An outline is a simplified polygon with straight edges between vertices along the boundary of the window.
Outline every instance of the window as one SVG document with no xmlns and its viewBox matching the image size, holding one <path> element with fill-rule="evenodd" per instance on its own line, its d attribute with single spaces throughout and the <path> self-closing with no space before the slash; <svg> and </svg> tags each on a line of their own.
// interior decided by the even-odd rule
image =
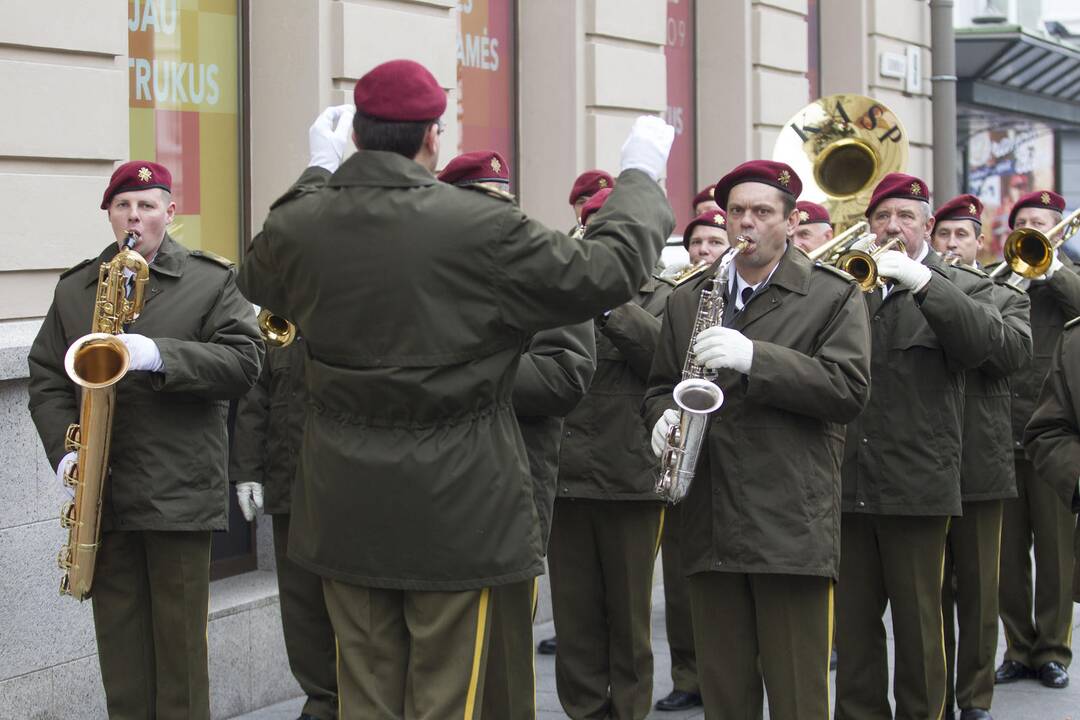
<svg viewBox="0 0 1080 720">
<path fill-rule="evenodd" d="M 692 218 L 691 204 L 696 192 L 696 114 L 694 28 L 694 11 L 693 0 L 668 0 L 666 45 L 665 50 L 667 70 L 667 102 L 666 119 L 675 129 L 676 135 L 668 163 L 667 191 L 670 203 L 675 213 L 678 233 Z"/>
<path fill-rule="evenodd" d="M 516 0 L 460 0 L 460 31 L 457 45 L 459 146 L 458 153 L 485 150 L 498 151 L 509 163 L 514 180 L 517 171 L 516 62 Z"/>
<path fill-rule="evenodd" d="M 235 260 L 239 256 L 242 212 L 241 189 L 241 125 L 239 0 L 200 0 L 191 3 L 178 0 L 128 0 L 130 149 L 131 159 L 150 159 L 168 167 L 173 176 L 173 198 L 177 205 L 177 217 L 169 232 L 189 248 L 209 250 Z"/>
</svg>

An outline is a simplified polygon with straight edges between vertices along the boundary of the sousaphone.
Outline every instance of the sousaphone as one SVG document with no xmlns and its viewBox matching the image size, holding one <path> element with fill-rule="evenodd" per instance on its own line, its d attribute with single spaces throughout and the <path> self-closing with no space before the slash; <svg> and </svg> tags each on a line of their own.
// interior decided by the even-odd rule
<svg viewBox="0 0 1080 720">
<path fill-rule="evenodd" d="M 908 157 L 908 140 L 901 121 L 887 106 L 869 97 L 851 94 L 835 94 L 818 99 L 797 112 L 784 126 L 774 147 L 773 159 L 788 163 L 802 179 L 803 189 L 799 199 L 815 202 L 827 208 L 836 231 L 841 231 L 861 220 L 874 188 L 886 174 L 905 171 Z"/>
</svg>

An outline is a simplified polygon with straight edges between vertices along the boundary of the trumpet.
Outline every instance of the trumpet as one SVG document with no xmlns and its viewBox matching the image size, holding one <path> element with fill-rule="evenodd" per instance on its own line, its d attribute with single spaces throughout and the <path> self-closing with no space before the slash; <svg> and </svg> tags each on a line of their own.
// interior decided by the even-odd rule
<svg viewBox="0 0 1080 720">
<path fill-rule="evenodd" d="M 294 341 L 296 336 L 296 326 L 284 317 L 274 314 L 264 307 L 259 313 L 257 319 L 259 329 L 266 344 L 275 347 L 286 347 Z"/>
<path fill-rule="evenodd" d="M 863 292 L 869 292 L 884 284 L 877 268 L 877 259 L 883 253 L 895 249 L 906 252 L 906 247 L 902 239 L 897 236 L 888 240 L 885 244 L 871 250 L 865 250 L 853 249 L 846 252 L 837 261 L 836 266 L 854 277 Z"/>
<path fill-rule="evenodd" d="M 841 255 L 865 236 L 869 230 L 869 223 L 864 220 L 858 222 L 822 245 L 807 253 L 811 261 L 819 261 L 832 266 Z"/>
<path fill-rule="evenodd" d="M 1054 254 L 1060 246 L 1080 230 L 1080 210 L 1079 208 L 1045 233 L 1033 228 L 1019 228 L 1011 232 L 1005 242 L 1003 250 L 1004 261 L 990 273 L 990 278 L 997 277 L 1009 270 L 1027 279 L 1031 279 L 1044 275 L 1053 263 Z M 1056 242 L 1051 239 L 1060 234 Z"/>
</svg>

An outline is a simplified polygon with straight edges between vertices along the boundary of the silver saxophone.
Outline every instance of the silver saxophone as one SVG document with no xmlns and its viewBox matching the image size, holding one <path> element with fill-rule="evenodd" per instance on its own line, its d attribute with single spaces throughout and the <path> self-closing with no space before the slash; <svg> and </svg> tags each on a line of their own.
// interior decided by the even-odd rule
<svg viewBox="0 0 1080 720">
<path fill-rule="evenodd" d="M 660 474 L 655 486 L 655 492 L 664 500 L 673 504 L 680 502 L 689 491 L 705 436 L 709 415 L 722 406 L 724 398 L 722 389 L 714 382 L 717 373 L 697 363 L 693 351 L 694 344 L 701 331 L 721 324 L 723 320 L 731 264 L 737 255 L 745 249 L 750 240 L 744 236 L 738 236 L 732 250 L 722 257 L 715 272 L 702 290 L 680 382 L 673 389 L 672 396 L 680 411 L 679 421 L 669 429 L 661 459 Z"/>
</svg>

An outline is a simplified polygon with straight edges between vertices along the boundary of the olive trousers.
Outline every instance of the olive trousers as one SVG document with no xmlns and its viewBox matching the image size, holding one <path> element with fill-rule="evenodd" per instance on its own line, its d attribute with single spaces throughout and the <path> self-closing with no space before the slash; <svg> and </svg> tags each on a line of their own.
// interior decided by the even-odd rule
<svg viewBox="0 0 1080 720">
<path fill-rule="evenodd" d="M 1073 542 L 1076 520 L 1049 485 L 1036 478 L 1033 465 L 1026 458 L 1016 457 L 1017 498 L 1004 501 L 999 594 L 1000 615 L 1004 626 L 1007 645 L 1005 659 L 1016 661 L 1035 670 L 1054 660 L 1067 667 L 1072 660 L 1071 633 L 1073 604 L 1071 594 L 1074 558 Z M 1035 579 L 1033 596 L 1031 552 L 1034 543 Z"/>
<path fill-rule="evenodd" d="M 535 690 L 535 670 L 533 646 L 532 621 L 537 601 L 538 579 L 530 582 L 520 582 L 491 588 L 489 639 L 489 651 L 483 688 L 483 717 L 511 720 L 533 720 L 536 715 Z"/>
<path fill-rule="evenodd" d="M 508 586 L 456 592 L 417 591 L 371 588 L 323 578 L 327 606 L 338 642 L 339 717 L 343 720 L 442 720 L 446 718 L 478 719 L 482 715 L 491 633 L 492 604 L 504 594 L 522 596 Z M 526 602 L 519 622 L 531 625 L 530 608 Z M 527 596 L 533 580 L 520 581 Z"/>
<path fill-rule="evenodd" d="M 949 518 L 842 513 L 841 560 L 836 607 L 836 647 L 838 655 L 836 702 L 836 720 L 893 719 L 888 697 L 889 669 L 886 631 L 883 621 L 886 605 L 890 606 L 895 644 L 894 696 L 896 700 L 895 720 L 924 720 L 942 717 L 945 701 L 945 658 L 941 604 L 942 573 Z"/>
<path fill-rule="evenodd" d="M 771 720 L 808 719 L 829 720 L 829 682 L 834 592 L 832 578 L 809 576 L 706 572 L 689 576 L 689 587 L 699 680 L 706 717 L 748 720 L 762 717 L 763 694 L 767 693 Z"/>
<path fill-rule="evenodd" d="M 947 670 L 946 683 L 946 709 L 952 708 L 954 703 L 961 709 L 990 709 L 993 697 L 995 663 L 998 635 L 998 575 L 1002 518 L 1002 500 L 963 502 L 963 516 L 951 521 L 947 537 L 942 602 Z"/>
<path fill-rule="evenodd" d="M 664 507 L 660 502 L 569 499 L 555 500 L 548 559 L 554 624 L 558 640 L 555 663 L 557 692 L 563 709 L 574 720 L 602 718 L 617 720 L 644 718 L 651 710 L 653 673 L 651 638 L 651 596 L 653 571 L 664 519 Z"/>
<path fill-rule="evenodd" d="M 274 514 L 273 519 L 273 536 L 283 633 L 290 669 L 307 698 L 302 712 L 320 720 L 336 720 L 338 711 L 336 641 L 324 598 L 322 578 L 291 561 L 287 556 L 290 514 Z"/>
<path fill-rule="evenodd" d="M 694 639 L 689 594 L 688 580 L 683 570 L 681 556 L 682 534 L 681 523 L 681 505 L 673 505 L 666 508 L 662 542 L 662 550 L 666 632 L 670 650 L 673 690 L 691 693 L 700 693 L 694 645 Z"/>
<path fill-rule="evenodd" d="M 92 602 L 99 661 L 110 720 L 189 720 L 210 720 L 207 636 L 211 532 L 118 531 L 103 533 L 96 566 Z"/>
</svg>

